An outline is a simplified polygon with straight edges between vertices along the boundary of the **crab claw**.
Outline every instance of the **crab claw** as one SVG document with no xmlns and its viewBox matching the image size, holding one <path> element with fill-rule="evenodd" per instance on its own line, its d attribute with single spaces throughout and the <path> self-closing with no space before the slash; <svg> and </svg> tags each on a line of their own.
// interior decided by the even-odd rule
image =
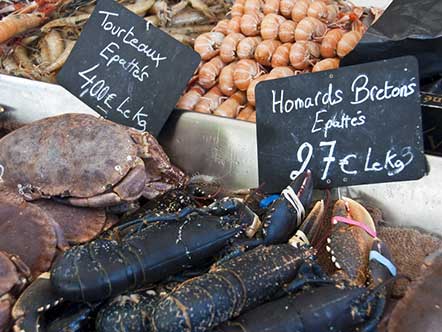
<svg viewBox="0 0 442 332">
<path fill-rule="evenodd" d="M 372 281 L 370 282 L 370 286 L 376 286 L 381 284 L 388 280 L 397 275 L 397 267 L 393 264 L 391 254 L 387 246 L 384 242 L 377 238 L 373 242 L 372 248 L 369 255 L 369 270 L 371 277 Z"/>
<path fill-rule="evenodd" d="M 305 211 L 310 205 L 312 200 L 313 182 L 311 171 L 309 170 L 298 175 L 290 185 L 282 191 L 280 197 L 272 203 L 265 215 L 263 223 L 264 240 L 264 244 L 268 245 L 271 244 L 284 243 L 288 241 L 290 237 L 301 224 L 305 216 Z"/>
<path fill-rule="evenodd" d="M 368 269 L 369 254 L 373 244 L 373 239 L 377 237 L 374 223 L 369 213 L 362 205 L 355 201 L 348 198 L 344 198 L 339 200 L 335 203 L 333 211 L 331 236 L 327 239 L 327 244 L 326 249 L 329 254 L 332 261 L 338 271 L 337 276 L 348 281 L 354 285 L 364 285 L 367 279 Z"/>
</svg>

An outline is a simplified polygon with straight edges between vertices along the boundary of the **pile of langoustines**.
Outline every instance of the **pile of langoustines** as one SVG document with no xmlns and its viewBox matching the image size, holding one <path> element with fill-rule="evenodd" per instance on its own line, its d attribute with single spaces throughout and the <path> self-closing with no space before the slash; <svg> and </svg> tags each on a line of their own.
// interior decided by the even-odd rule
<svg viewBox="0 0 442 332">
<path fill-rule="evenodd" d="M 195 40 L 194 47 L 203 60 L 196 74 L 189 84 L 187 92 L 181 97 L 177 104 L 178 108 L 251 121 L 256 120 L 255 103 L 255 86 L 261 81 L 306 73 L 331 69 L 339 67 L 340 59 L 346 55 L 355 47 L 371 22 L 377 18 L 381 11 L 361 8 L 341 1 L 326 0 L 236 0 L 230 12 L 231 19 L 221 20 L 212 32 L 203 33 Z"/>
</svg>

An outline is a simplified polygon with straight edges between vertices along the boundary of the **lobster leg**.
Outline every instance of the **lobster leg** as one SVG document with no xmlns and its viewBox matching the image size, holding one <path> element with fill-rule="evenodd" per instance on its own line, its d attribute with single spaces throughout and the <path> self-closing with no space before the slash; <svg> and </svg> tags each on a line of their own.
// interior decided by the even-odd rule
<svg viewBox="0 0 442 332">
<path fill-rule="evenodd" d="M 299 268 L 297 277 L 291 282 L 286 286 L 285 291 L 289 293 L 293 293 L 296 292 L 306 285 L 313 285 L 328 284 L 333 283 L 323 271 L 319 265 L 315 263 L 308 263 L 306 262 Z"/>
<path fill-rule="evenodd" d="M 372 332 L 376 331 L 377 327 L 383 315 L 386 304 L 386 300 L 385 296 L 379 296 L 379 297 L 374 309 L 375 309 L 371 318 L 365 323 L 361 326 L 361 332 Z"/>
</svg>

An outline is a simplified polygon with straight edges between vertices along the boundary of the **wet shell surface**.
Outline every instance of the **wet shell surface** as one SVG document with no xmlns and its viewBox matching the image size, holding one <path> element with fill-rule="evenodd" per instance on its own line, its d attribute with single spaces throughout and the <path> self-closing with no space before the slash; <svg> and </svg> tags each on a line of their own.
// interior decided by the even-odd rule
<svg viewBox="0 0 442 332">
<path fill-rule="evenodd" d="M 54 221 L 42 210 L 36 206 L 26 202 L 19 196 L 9 193 L 0 193 L 0 227 L 0 250 L 19 257 L 29 268 L 33 276 L 37 276 L 41 273 L 49 269 L 56 252 L 57 238 L 54 226 Z"/>
<path fill-rule="evenodd" d="M 107 221 L 107 217 L 104 209 L 85 208 L 69 206 L 70 205 L 60 204 L 50 200 L 40 200 L 32 202 L 53 218 L 61 228 L 66 240 L 71 243 L 83 243 L 91 240 L 104 230 Z"/>
<path fill-rule="evenodd" d="M 345 279 L 356 285 L 362 285 L 367 281 L 369 255 L 373 242 L 373 238 L 364 230 L 360 227 L 339 222 L 332 226 L 331 234 L 327 241 L 327 251 L 333 264 L 340 272 Z M 369 213 L 362 205 L 355 201 L 347 198 L 336 201 L 331 215 L 345 217 L 364 224 L 375 233 L 375 225 Z"/>
<path fill-rule="evenodd" d="M 0 163 L 5 169 L 3 179 L 8 187 L 15 190 L 29 186 L 48 196 L 56 196 L 91 197 L 102 193 L 117 184 L 129 171 L 133 167 L 137 153 L 137 147 L 129 133 L 124 127 L 109 121 L 82 114 L 68 114 L 44 119 L 18 129 L 0 140 Z"/>
</svg>

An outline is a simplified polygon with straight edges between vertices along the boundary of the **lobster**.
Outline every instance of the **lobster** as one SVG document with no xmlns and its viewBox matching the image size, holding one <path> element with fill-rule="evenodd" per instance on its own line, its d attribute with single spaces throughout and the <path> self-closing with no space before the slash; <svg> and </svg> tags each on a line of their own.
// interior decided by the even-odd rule
<svg viewBox="0 0 442 332">
<path fill-rule="evenodd" d="M 223 322 L 238 316 L 242 313 L 274 298 L 282 289 L 284 284 L 294 279 L 302 265 L 314 264 L 315 258 L 315 250 L 309 244 L 308 239 L 311 239 L 316 231 L 312 224 L 317 224 L 318 220 L 309 216 L 288 243 L 257 247 L 238 256 L 214 265 L 208 273 L 185 282 L 159 301 L 152 313 L 151 326 L 151 331 L 172 332 L 185 331 L 189 332 L 206 331 Z"/>
<path fill-rule="evenodd" d="M 156 282 L 189 268 L 203 264 L 223 251 L 235 246 L 256 246 L 263 243 L 277 243 L 286 236 L 278 235 L 296 228 L 296 223 L 303 218 L 303 210 L 310 204 L 313 187 L 311 173 L 307 171 L 299 175 L 281 194 L 282 198 L 274 202 L 265 218 L 263 235 L 257 234 L 261 228 L 259 217 L 238 199 L 226 198 L 201 208 L 187 207 L 176 213 L 150 213 L 141 218 L 130 221 L 116 228 L 120 239 L 110 239 L 100 238 L 86 244 L 72 247 L 56 260 L 51 271 L 51 282 L 56 292 L 65 299 L 73 301 L 93 302 L 116 296 L 126 291 L 137 289 L 147 284 Z"/>
<path fill-rule="evenodd" d="M 12 312 L 14 323 L 13 331 L 28 332 L 80 332 L 91 331 L 94 320 L 94 315 L 98 306 L 79 303 L 64 302 L 54 291 L 50 282 L 50 274 L 47 271 L 39 276 L 24 291 L 20 296 L 14 306 Z"/>
<path fill-rule="evenodd" d="M 337 281 L 312 270 L 306 274 L 297 278 L 293 284 L 286 287 L 289 294 L 276 300 L 262 305 L 242 315 L 236 319 L 219 326 L 214 332 L 265 332 L 276 331 L 280 332 L 329 331 L 343 332 L 348 331 L 374 331 L 381 318 L 384 311 L 386 299 L 386 284 L 394 280 L 396 270 L 390 259 L 390 255 L 384 244 L 377 239 L 374 243 L 371 251 L 369 264 L 372 280 L 370 287 L 360 286 L 353 286 L 347 281 Z M 314 287 L 302 288 L 306 283 Z"/>
</svg>

